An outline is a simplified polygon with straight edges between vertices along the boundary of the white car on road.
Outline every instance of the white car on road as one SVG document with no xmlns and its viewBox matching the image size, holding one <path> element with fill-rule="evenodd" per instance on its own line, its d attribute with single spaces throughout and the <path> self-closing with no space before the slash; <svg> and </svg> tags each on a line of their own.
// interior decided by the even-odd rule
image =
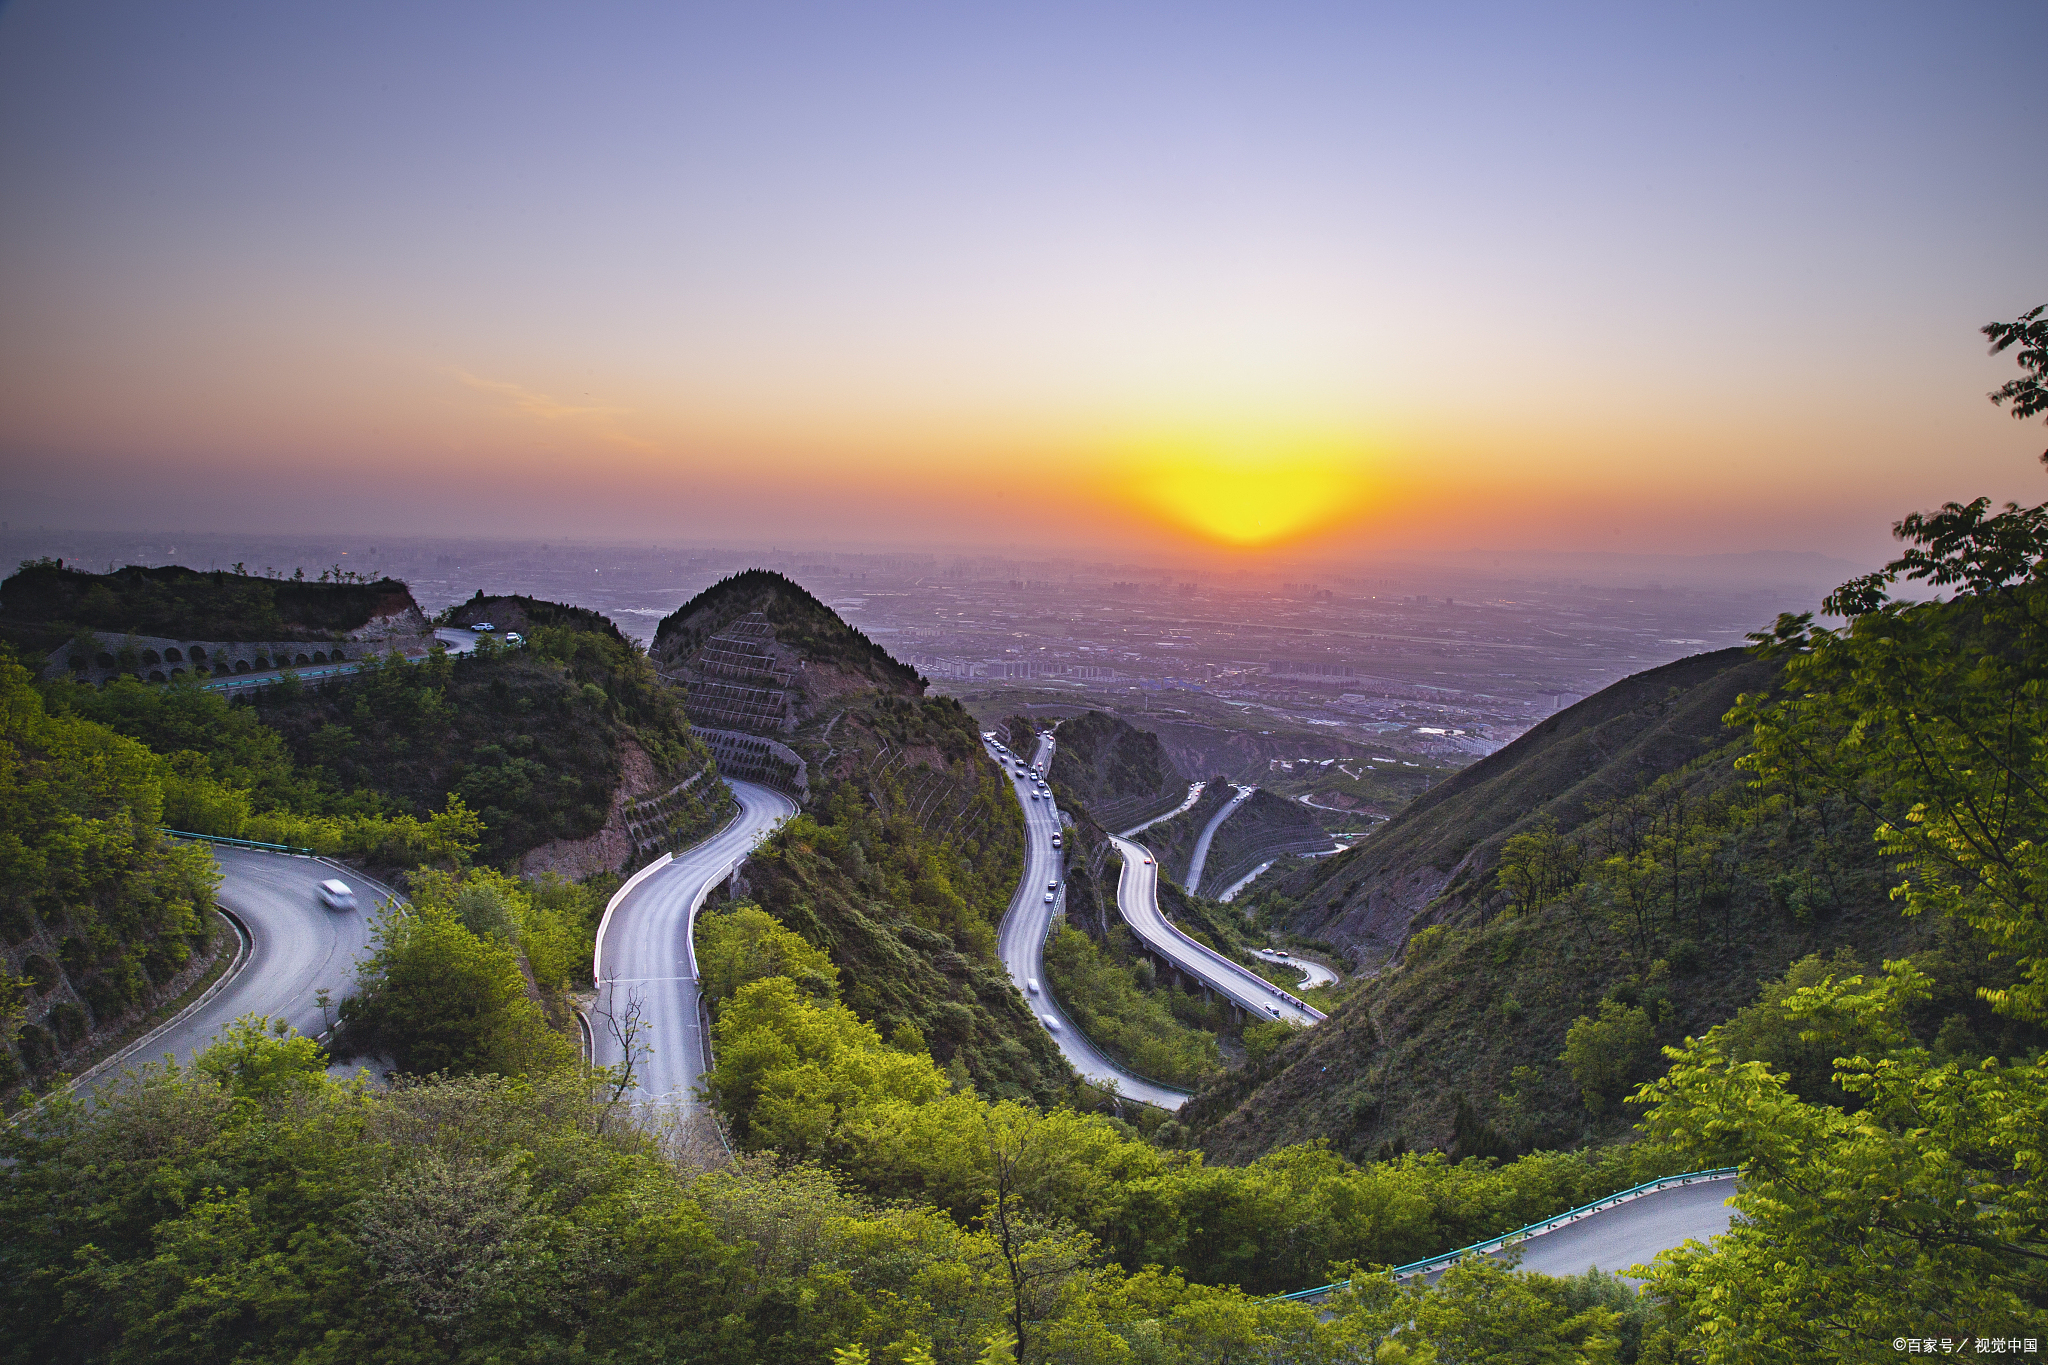
<svg viewBox="0 0 2048 1365">
<path fill-rule="evenodd" d="M 318 895 L 322 902 L 331 909 L 343 911 L 352 911 L 357 909 L 356 895 L 351 887 L 337 879 L 326 879 L 319 884 Z"/>
</svg>

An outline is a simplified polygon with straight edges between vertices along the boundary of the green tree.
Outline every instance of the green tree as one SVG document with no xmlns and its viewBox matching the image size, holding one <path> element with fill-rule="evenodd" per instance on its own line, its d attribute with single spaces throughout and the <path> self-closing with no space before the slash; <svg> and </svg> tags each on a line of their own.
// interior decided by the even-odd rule
<svg viewBox="0 0 2048 1365">
<path fill-rule="evenodd" d="M 1910 916 L 1932 910 L 1967 922 L 2019 966 L 2022 981 L 1984 994 L 2000 1011 L 2031 1021 L 2048 1017 L 2048 782 L 2048 505 L 1990 512 L 1987 498 L 1907 517 L 1895 529 L 1913 547 L 1881 572 L 1846 584 L 1827 599 L 1826 610 L 1848 620 L 1840 630 L 1815 626 L 1810 615 L 1781 617 L 1772 632 L 1753 637 L 1761 653 L 1786 660 L 1776 694 L 1742 697 L 1729 720 L 1751 727 L 1755 752 L 1742 761 L 1765 785 L 1831 792 L 1859 804 L 1877 818 L 1879 845 L 1909 875 L 1892 893 Z M 1888 591 L 1900 578 L 1957 590 L 1953 600 L 1896 601 Z"/>
<path fill-rule="evenodd" d="M 378 919 L 374 935 L 377 950 L 358 966 L 358 993 L 343 1003 L 342 1018 L 359 1047 L 390 1052 L 403 1070 L 418 1073 L 532 1075 L 567 1065 L 574 1053 L 567 1041 L 549 1029 L 539 1005 L 528 996 L 514 946 L 505 939 L 480 937 L 465 926 L 452 906 L 429 902 L 408 913 L 394 909 Z"/>
<path fill-rule="evenodd" d="M 756 905 L 743 904 L 724 915 L 700 915 L 695 931 L 700 980 L 714 1004 L 730 999 L 751 982 L 774 976 L 787 977 L 813 999 L 836 999 L 839 972 L 826 953 L 812 945 Z"/>
<path fill-rule="evenodd" d="M 1587 1109 L 1596 1115 L 1606 1113 L 1627 1087 L 1649 1067 L 1656 1057 L 1655 1027 L 1645 1008 L 1610 999 L 1601 1002 L 1597 1018 L 1581 1015 L 1567 1031 L 1565 1052 L 1561 1056 L 1579 1087 Z"/>
<path fill-rule="evenodd" d="M 2036 307 L 2012 322 L 1987 324 L 1980 331 L 1993 342 L 1989 350 L 1995 355 L 2015 346 L 2020 348 L 2016 358 L 2026 374 L 2003 385 L 1989 395 L 1992 402 L 2002 406 L 2010 402 L 2012 416 L 2020 421 L 2048 410 L 2048 320 L 2041 317 L 2048 305 Z M 2048 464 L 2048 452 L 2043 452 L 2042 461 Z"/>
<path fill-rule="evenodd" d="M 1708 1363 L 1874 1358 L 1895 1335 L 1971 1337 L 1997 1322 L 2031 1322 L 2048 1295 L 2048 1187 L 2038 1135 L 2048 1128 L 2048 1062 L 1942 1064 L 1914 1043 L 1906 1027 L 1907 1008 L 1927 994 L 1927 979 L 1904 963 L 1891 963 L 1882 977 L 1851 976 L 1798 989 L 1780 1003 L 1794 1019 L 1847 1019 L 1869 1046 L 1836 1062 L 1835 1082 L 1862 1103 L 1857 1115 L 1797 1097 L 1765 1062 L 1732 1060 L 1718 1031 L 1669 1051 L 1672 1069 L 1637 1093 L 1651 1107 L 1643 1126 L 1689 1166 L 1741 1165 L 1743 1177 L 1730 1201 L 1743 1217 L 1710 1247 L 1694 1243 L 1658 1256 L 1651 1284 L 1684 1323 L 1693 1349 Z"/>
</svg>

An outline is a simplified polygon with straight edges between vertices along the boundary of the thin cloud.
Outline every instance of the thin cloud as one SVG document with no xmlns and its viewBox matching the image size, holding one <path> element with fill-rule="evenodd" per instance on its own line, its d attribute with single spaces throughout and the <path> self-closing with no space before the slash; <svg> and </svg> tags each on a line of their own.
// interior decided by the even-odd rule
<svg viewBox="0 0 2048 1365">
<path fill-rule="evenodd" d="M 587 424 L 591 434 L 605 441 L 635 450 L 650 451 L 657 449 L 653 444 L 620 429 L 614 419 L 629 415 L 632 409 L 565 403 L 549 395 L 531 390 L 512 382 L 489 379 L 459 370 L 454 375 L 463 386 L 502 398 L 516 411 L 548 421 L 577 421 Z"/>
</svg>

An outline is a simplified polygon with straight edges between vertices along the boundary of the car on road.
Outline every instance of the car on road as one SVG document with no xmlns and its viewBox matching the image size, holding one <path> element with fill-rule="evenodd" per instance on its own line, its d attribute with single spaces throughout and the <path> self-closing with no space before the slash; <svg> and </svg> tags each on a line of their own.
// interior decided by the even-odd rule
<svg viewBox="0 0 2048 1365">
<path fill-rule="evenodd" d="M 1056 898 L 1055 893 L 1048 891 L 1044 896 L 1044 902 L 1048 904 L 1054 903 Z"/>
<path fill-rule="evenodd" d="M 1154 864 L 1154 859 L 1148 856 L 1143 859 L 1144 864 L 1149 866 Z"/>
<path fill-rule="evenodd" d="M 479 622 L 471 625 L 470 629 L 474 632 L 479 633 L 491 633 L 495 631 L 495 625 L 489 622 Z"/>
<path fill-rule="evenodd" d="M 520 633 L 516 632 L 507 632 L 503 637 L 505 643 L 516 646 L 523 645 L 524 639 Z"/>
<path fill-rule="evenodd" d="M 1041 1021 L 1048 1031 L 1056 1033 L 1061 1032 L 1061 1025 L 1058 1019 L 1050 1015 L 1040 1015 Z"/>
<path fill-rule="evenodd" d="M 1039 981 L 1035 978 L 1031 978 L 1026 981 L 1027 990 L 1029 994 L 1036 995 L 1040 993 Z"/>
<path fill-rule="evenodd" d="M 1059 885 L 1059 881 L 1055 878 L 1048 881 L 1048 890 L 1057 890 Z"/>
<path fill-rule="evenodd" d="M 1274 956 L 1280 958 L 1287 958 L 1291 955 L 1288 950 L 1281 950 L 1277 949 L 1272 951 Z"/>
<path fill-rule="evenodd" d="M 326 879 L 319 884 L 318 893 L 320 900 L 332 910 L 351 911 L 357 909 L 356 895 L 351 887 L 337 879 Z"/>
</svg>

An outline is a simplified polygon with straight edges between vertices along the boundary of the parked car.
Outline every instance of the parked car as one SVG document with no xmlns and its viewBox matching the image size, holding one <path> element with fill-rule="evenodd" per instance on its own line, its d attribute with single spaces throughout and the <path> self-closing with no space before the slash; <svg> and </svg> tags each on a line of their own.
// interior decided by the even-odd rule
<svg viewBox="0 0 2048 1365">
<path fill-rule="evenodd" d="M 322 902 L 331 909 L 342 911 L 352 911 L 358 908 L 354 891 L 346 884 L 337 879 L 326 879 L 319 884 L 318 893 Z"/>
</svg>

